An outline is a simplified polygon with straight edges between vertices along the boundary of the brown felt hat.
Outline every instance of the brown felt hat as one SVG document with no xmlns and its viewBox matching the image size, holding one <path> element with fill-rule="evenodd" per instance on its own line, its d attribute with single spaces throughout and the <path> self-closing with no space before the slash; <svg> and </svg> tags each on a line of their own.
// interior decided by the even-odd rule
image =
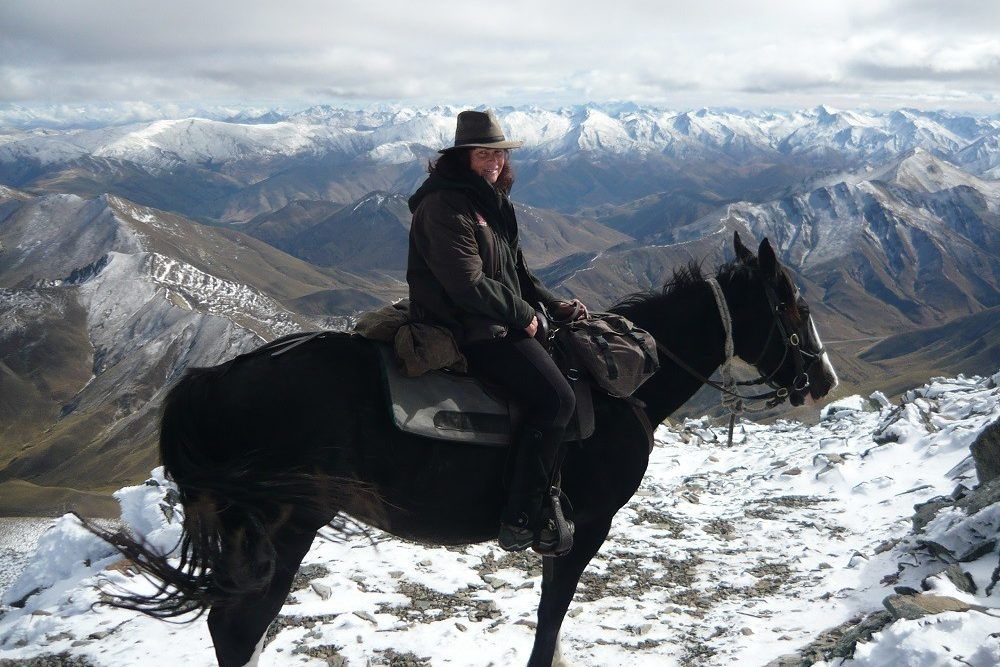
<svg viewBox="0 0 1000 667">
<path fill-rule="evenodd" d="M 442 153 L 458 148 L 473 148 L 477 147 L 503 149 L 512 149 L 522 147 L 523 141 L 507 141 L 497 119 L 491 109 L 485 112 L 468 110 L 459 113 L 457 120 L 454 146 L 443 149 L 438 152 Z"/>
</svg>

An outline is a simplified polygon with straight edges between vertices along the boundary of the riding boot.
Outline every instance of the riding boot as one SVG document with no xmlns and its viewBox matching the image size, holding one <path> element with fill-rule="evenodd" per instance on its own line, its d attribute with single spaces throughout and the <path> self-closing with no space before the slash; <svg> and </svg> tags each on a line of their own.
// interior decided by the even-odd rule
<svg viewBox="0 0 1000 667">
<path fill-rule="evenodd" d="M 563 429 L 524 427 L 518 439 L 508 497 L 508 501 L 501 518 L 501 526 L 498 538 L 501 548 L 511 551 L 523 550 L 533 546 L 544 549 L 546 554 L 556 547 L 561 552 L 569 551 L 566 542 L 567 525 L 560 510 L 556 516 L 547 505 L 543 517 L 543 505 L 550 496 L 555 465 L 562 440 Z M 553 548 L 552 527 L 560 536 Z M 549 532 L 540 541 L 540 532 L 548 528 Z"/>
</svg>

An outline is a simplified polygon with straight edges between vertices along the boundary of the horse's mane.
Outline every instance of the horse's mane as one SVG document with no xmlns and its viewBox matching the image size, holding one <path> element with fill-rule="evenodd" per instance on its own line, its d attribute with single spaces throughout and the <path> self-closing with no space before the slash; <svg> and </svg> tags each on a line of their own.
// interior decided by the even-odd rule
<svg viewBox="0 0 1000 667">
<path fill-rule="evenodd" d="M 626 315 L 630 312 L 643 309 L 660 300 L 704 281 L 705 277 L 702 265 L 704 260 L 691 260 L 688 264 L 674 269 L 671 276 L 664 284 L 660 290 L 649 290 L 632 293 L 624 297 L 613 305 L 609 310 L 613 312 Z M 716 278 L 721 282 L 727 282 L 740 273 L 747 272 L 752 269 L 751 265 L 739 260 L 733 260 L 719 266 L 716 272 Z"/>
</svg>

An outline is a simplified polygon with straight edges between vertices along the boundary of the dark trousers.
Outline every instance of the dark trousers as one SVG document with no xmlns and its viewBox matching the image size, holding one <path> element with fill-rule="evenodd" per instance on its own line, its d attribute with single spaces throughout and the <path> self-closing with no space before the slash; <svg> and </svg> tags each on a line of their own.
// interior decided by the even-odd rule
<svg viewBox="0 0 1000 667">
<path fill-rule="evenodd" d="M 565 429 L 575 409 L 575 395 L 572 388 L 550 356 L 534 338 L 529 338 L 522 332 L 513 332 L 504 338 L 465 345 L 462 349 L 470 364 L 470 369 L 473 373 L 501 386 L 508 391 L 513 398 L 525 412 L 525 426 L 541 430 Z"/>
<path fill-rule="evenodd" d="M 539 342 L 522 332 L 516 332 L 498 340 L 467 345 L 463 349 L 473 373 L 505 388 L 525 412 L 524 422 L 516 439 L 511 479 L 508 488 L 508 500 L 501 516 L 501 523 L 519 527 L 538 530 L 544 496 L 552 483 L 563 433 L 575 409 L 575 395 L 571 386 Z"/>
</svg>

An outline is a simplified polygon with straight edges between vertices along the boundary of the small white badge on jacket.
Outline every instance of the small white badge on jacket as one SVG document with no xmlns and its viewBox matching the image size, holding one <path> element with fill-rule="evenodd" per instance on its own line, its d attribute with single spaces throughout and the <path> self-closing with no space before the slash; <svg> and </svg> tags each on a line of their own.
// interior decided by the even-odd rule
<svg viewBox="0 0 1000 667">
<path fill-rule="evenodd" d="M 481 214 L 477 212 L 476 215 L 478 225 L 483 226 L 488 226 L 486 221 L 482 216 Z"/>
</svg>

